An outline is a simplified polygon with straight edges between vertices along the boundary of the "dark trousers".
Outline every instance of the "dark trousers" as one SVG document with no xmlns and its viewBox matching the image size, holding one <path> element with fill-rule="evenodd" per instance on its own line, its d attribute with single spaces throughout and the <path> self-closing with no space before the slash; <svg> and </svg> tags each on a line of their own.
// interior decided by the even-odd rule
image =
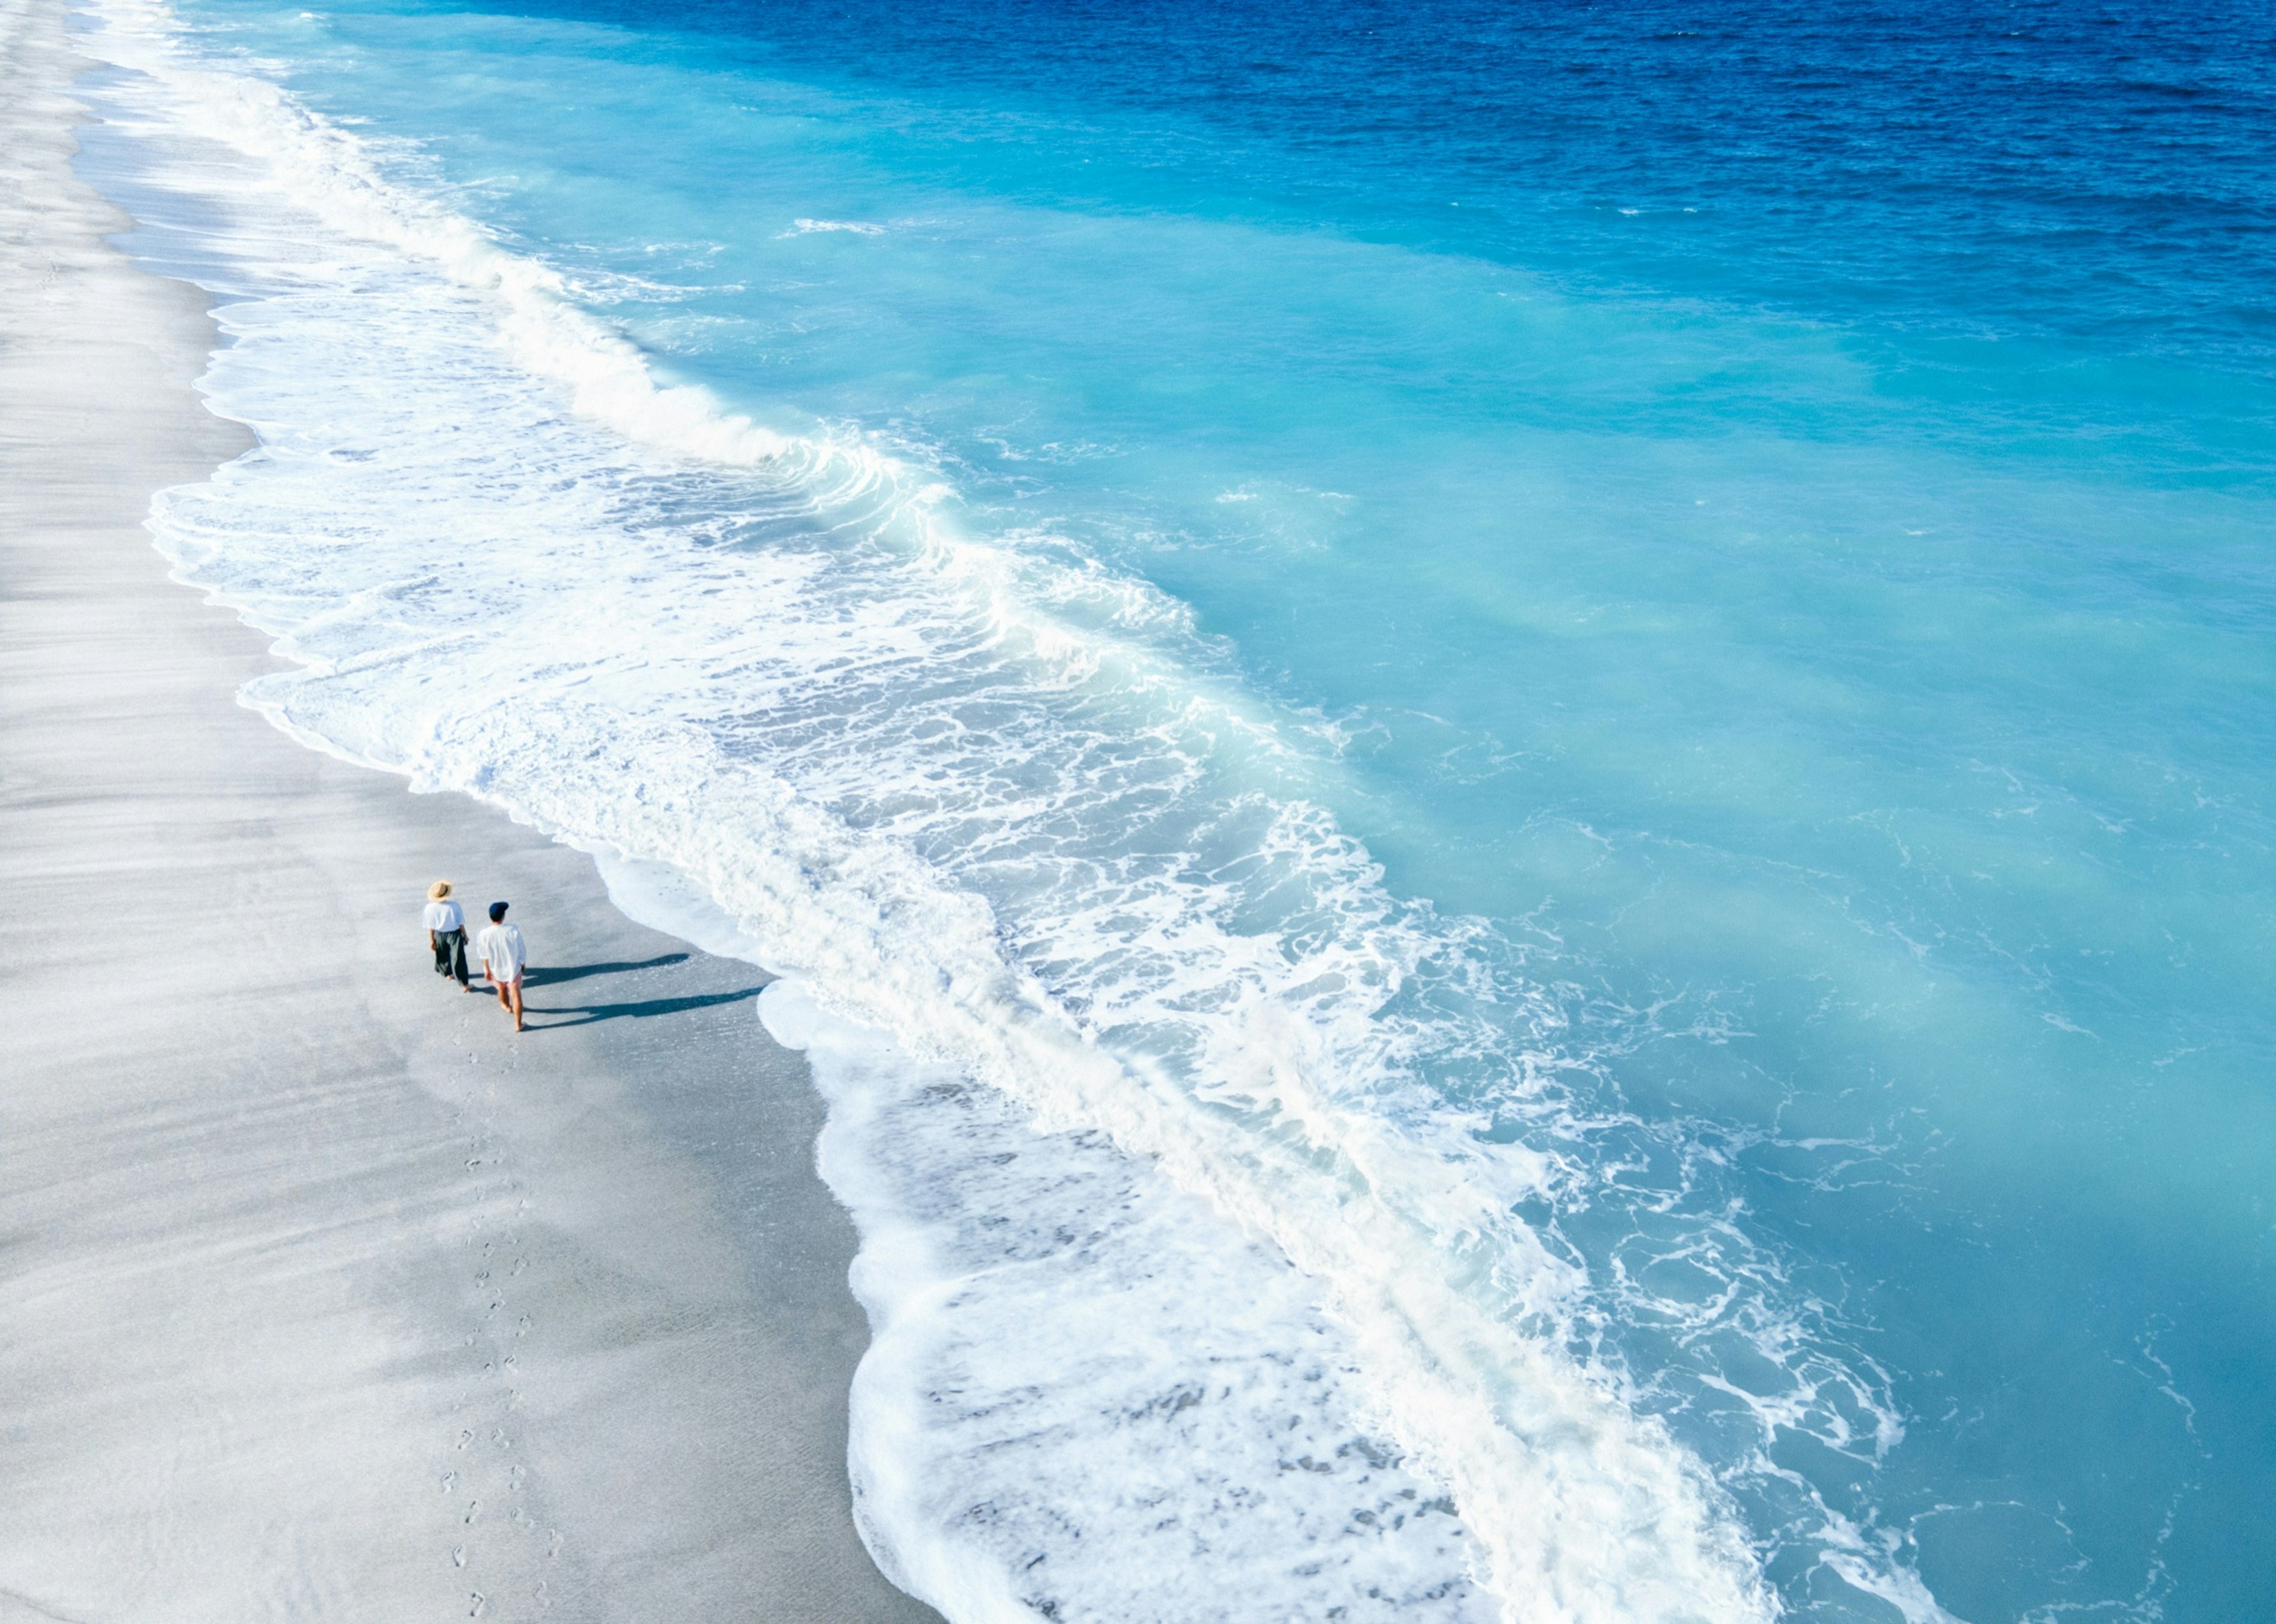
<svg viewBox="0 0 2276 1624">
<path fill-rule="evenodd" d="M 469 975 L 466 947 L 466 934 L 463 930 L 433 932 L 435 945 L 435 968 L 437 974 L 455 977 L 462 986 L 468 984 Z"/>
</svg>

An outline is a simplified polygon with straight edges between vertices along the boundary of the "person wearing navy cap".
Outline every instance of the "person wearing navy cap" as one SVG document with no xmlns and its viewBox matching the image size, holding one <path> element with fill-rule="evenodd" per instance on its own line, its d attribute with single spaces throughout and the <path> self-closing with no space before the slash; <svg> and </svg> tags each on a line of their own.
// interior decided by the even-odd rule
<svg viewBox="0 0 2276 1624">
<path fill-rule="evenodd" d="M 523 976 L 527 963 L 527 950 L 519 928 L 504 922 L 509 904 L 504 901 L 496 901 L 488 909 L 491 923 L 480 933 L 477 943 L 488 983 L 497 989 L 501 1005 L 513 1015 L 517 1032 L 524 1030 Z"/>
</svg>

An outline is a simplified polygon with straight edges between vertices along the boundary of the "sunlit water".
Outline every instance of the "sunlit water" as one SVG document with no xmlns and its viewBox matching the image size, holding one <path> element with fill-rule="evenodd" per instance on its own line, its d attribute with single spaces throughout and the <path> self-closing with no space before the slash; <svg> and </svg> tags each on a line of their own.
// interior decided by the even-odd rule
<svg viewBox="0 0 2276 1624">
<path fill-rule="evenodd" d="M 2276 491 L 2276 26 L 2257 8 L 2024 7 L 1188 7 L 562 6 L 501 12 L 94 5 L 84 171 L 144 221 L 129 246 L 224 298 L 211 396 L 263 449 L 157 506 L 160 545 L 299 663 L 249 695 L 307 741 L 489 797 L 604 854 L 626 903 L 781 971 L 768 1021 L 811 1052 L 833 1110 L 823 1167 L 864 1232 L 856 1280 L 879 1334 L 854 1393 L 854 1466 L 864 1531 L 891 1575 L 960 1619 L 2249 1619 L 2276 1595 L 2271 827 Z"/>
</svg>

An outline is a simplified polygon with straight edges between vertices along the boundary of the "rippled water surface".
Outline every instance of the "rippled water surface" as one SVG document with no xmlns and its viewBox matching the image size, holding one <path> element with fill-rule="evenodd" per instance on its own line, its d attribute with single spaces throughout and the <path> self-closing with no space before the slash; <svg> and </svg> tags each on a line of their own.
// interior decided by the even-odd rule
<svg viewBox="0 0 2276 1624">
<path fill-rule="evenodd" d="M 568 4 L 513 8 L 117 2 L 86 13 L 99 111 L 82 167 L 143 220 L 130 246 L 224 300 L 212 397 L 264 450 L 158 507 L 160 544 L 300 662 L 251 696 L 310 741 L 512 804 L 790 977 L 769 1021 L 810 1049 L 833 1110 L 824 1169 L 864 1228 L 861 1289 L 881 1333 L 854 1401 L 866 1530 L 891 1572 L 960 1618 L 1718 1618 L 2242 1620 L 2276 1595 L 2271 817 L 2276 709 L 2276 17 L 2259 5 L 1600 5 Z"/>
</svg>

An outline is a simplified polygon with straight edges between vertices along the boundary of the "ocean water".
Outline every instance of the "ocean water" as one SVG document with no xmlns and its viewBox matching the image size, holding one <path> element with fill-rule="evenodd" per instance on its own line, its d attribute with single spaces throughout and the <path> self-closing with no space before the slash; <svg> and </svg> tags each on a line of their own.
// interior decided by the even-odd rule
<svg viewBox="0 0 2276 1624">
<path fill-rule="evenodd" d="M 1324 4 L 519 4 L 85 0 L 85 174 L 137 216 L 130 249 L 214 291 L 225 341 L 201 386 L 261 449 L 156 504 L 152 529 L 182 579 L 272 634 L 290 664 L 246 697 L 307 743 L 482 797 L 597 854 L 626 907 L 778 971 L 762 1018 L 809 1055 L 831 1109 L 821 1165 L 863 1235 L 854 1281 L 876 1334 L 852 1396 L 857 1520 L 887 1574 L 956 1620 L 2242 1620 L 2276 1613 L 2276 16 L 2261 5 Z"/>
</svg>

